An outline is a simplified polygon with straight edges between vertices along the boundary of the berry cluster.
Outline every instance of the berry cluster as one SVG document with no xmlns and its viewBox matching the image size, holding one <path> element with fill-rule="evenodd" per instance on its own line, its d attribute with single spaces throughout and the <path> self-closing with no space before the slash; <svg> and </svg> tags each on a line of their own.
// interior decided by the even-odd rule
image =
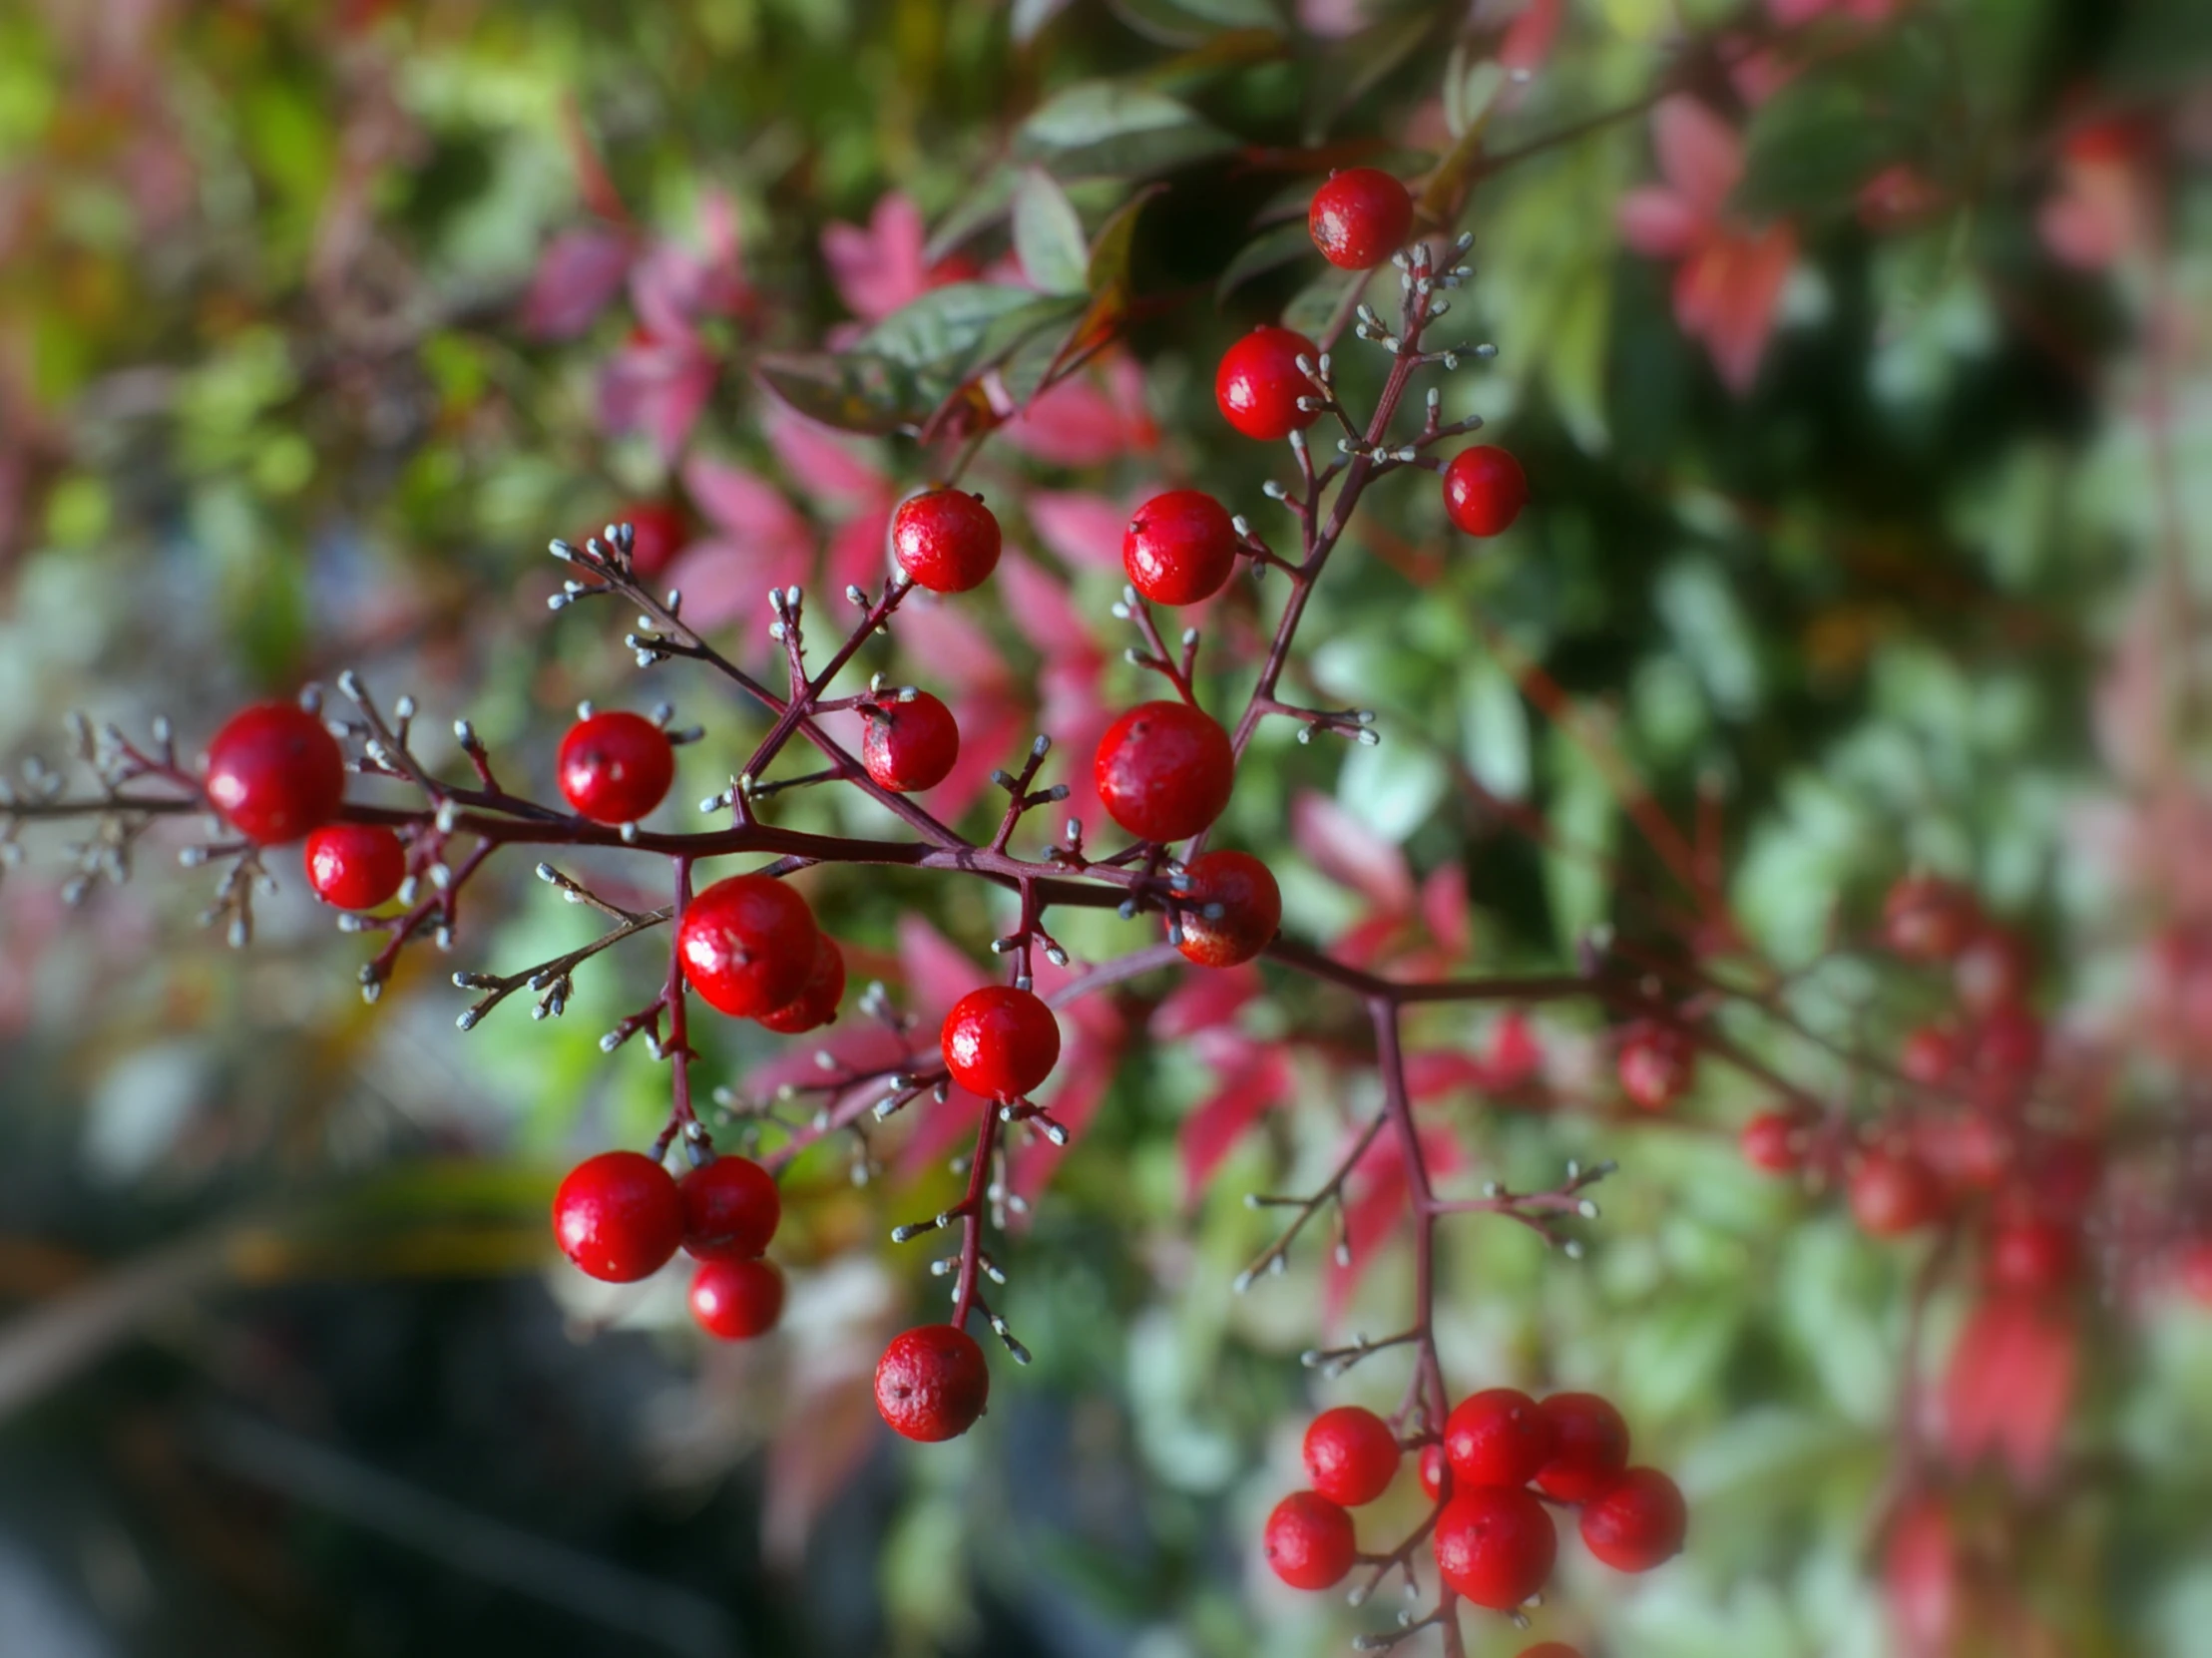
<svg viewBox="0 0 2212 1658">
<path fill-rule="evenodd" d="M 1648 1572 L 1680 1551 L 1686 1535 L 1687 1510 L 1675 1482 L 1657 1469 L 1630 1466 L 1627 1426 L 1612 1405 L 1592 1394 L 1558 1394 L 1542 1401 L 1503 1387 L 1473 1394 L 1452 1408 L 1440 1436 L 1418 1434 L 1404 1442 L 1385 1420 L 1359 1407 L 1337 1407 L 1315 1418 L 1304 1440 L 1304 1457 L 1311 1488 L 1293 1493 L 1276 1506 L 1267 1523 L 1264 1547 L 1270 1568 L 1291 1587 L 1313 1590 L 1332 1588 L 1364 1561 L 1381 1577 L 1426 1535 L 1448 1594 L 1495 1611 L 1515 1614 L 1537 1601 L 1555 1564 L 1557 1540 L 1548 1502 L 1580 1508 L 1580 1534 L 1593 1557 L 1622 1572 Z M 1383 1555 L 1361 1553 L 1349 1509 L 1376 1501 L 1392 1484 L 1405 1450 L 1416 1450 L 1421 1486 L 1434 1505 L 1428 1522 L 1397 1550 Z"/>
</svg>

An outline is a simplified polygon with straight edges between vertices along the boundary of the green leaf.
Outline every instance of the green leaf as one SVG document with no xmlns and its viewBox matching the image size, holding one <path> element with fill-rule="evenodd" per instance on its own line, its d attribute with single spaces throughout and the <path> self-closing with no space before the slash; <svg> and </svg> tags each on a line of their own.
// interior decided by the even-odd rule
<svg viewBox="0 0 2212 1658">
<path fill-rule="evenodd" d="M 1086 269 L 1086 281 L 1091 292 L 1099 295 L 1127 284 L 1136 223 L 1144 207 L 1165 187 L 1153 184 L 1143 188 L 1109 215 L 1102 225 L 1092 245 Z"/>
<path fill-rule="evenodd" d="M 1013 201 L 1013 236 L 1016 253 L 1026 275 L 1039 289 L 1052 294 L 1086 293 L 1089 258 L 1082 222 L 1066 194 L 1043 169 L 1025 169 L 1016 186 Z"/>
<path fill-rule="evenodd" d="M 859 341 L 859 351 L 916 369 L 929 368 L 949 371 L 952 365 L 965 363 L 982 345 L 988 334 L 1007 318 L 1037 304 L 1037 296 L 1024 288 L 984 282 L 958 282 L 931 290 L 881 320 Z"/>
<path fill-rule="evenodd" d="M 1044 164 L 1058 179 L 1138 178 L 1159 174 L 1235 147 L 1233 138 L 1204 122 L 1177 100 L 1149 89 L 1115 82 L 1090 82 L 1071 87 L 1035 112 L 1017 133 L 1013 149 L 1016 160 Z"/>
<path fill-rule="evenodd" d="M 857 354 L 780 354 L 761 357 L 755 371 L 777 396 L 807 417 L 842 430 L 881 436 L 913 426 L 927 417 L 931 406 L 922 396 L 912 375 L 883 358 Z"/>
<path fill-rule="evenodd" d="M 1302 219 L 1271 226 L 1249 241 L 1232 257 L 1216 285 L 1216 298 L 1224 298 L 1254 276 L 1312 253 L 1314 249 L 1308 225 Z"/>
<path fill-rule="evenodd" d="M 1308 142 L 1319 142 L 1343 112 L 1356 104 L 1427 42 L 1447 14 L 1442 8 L 1420 8 L 1383 20 L 1344 41 L 1328 42 L 1310 77 L 1302 126 Z"/>
</svg>

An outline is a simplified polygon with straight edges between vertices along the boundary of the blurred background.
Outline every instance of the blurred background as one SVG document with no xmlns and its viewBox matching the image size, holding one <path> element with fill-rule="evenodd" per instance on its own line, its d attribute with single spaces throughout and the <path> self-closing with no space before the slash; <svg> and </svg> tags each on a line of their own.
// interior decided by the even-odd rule
<svg viewBox="0 0 2212 1658">
<path fill-rule="evenodd" d="M 1479 270 L 1456 315 L 1501 355 L 1450 377 L 1446 417 L 1481 414 L 1528 470 L 1533 506 L 1498 542 L 1459 539 L 1418 477 L 1372 494 L 1302 635 L 1297 694 L 1380 711 L 1380 746 L 1260 742 L 1224 828 L 1278 870 L 1291 934 L 1396 973 L 1557 971 L 1596 929 L 1771 969 L 1796 1026 L 1723 1008 L 1734 1040 L 1842 1111 L 1882 1108 L 1841 1042 L 1891 1050 L 1944 993 L 1854 947 L 1909 867 L 1965 882 L 2033 959 L 2024 996 L 2049 1033 L 2043 1098 L 2092 1170 L 2080 1269 L 1991 1353 L 1975 1270 L 1860 1233 L 1834 1191 L 1747 1168 L 1734 1135 L 1769 1090 L 1717 1065 L 1663 1118 L 1623 1104 L 1594 1012 L 1440 1009 L 1414 1024 L 1419 1095 L 1472 1176 L 1548 1185 L 1567 1158 L 1619 1160 L 1577 1264 L 1503 1221 L 1454 1228 L 1439 1330 L 1457 1379 L 1605 1391 L 1692 1497 L 1690 1554 L 1640 1581 L 1567 1565 L 1543 1629 L 1600 1657 L 2212 1653 L 2212 10 L 2193 0 L 0 0 L 0 758 L 67 760 L 66 714 L 175 723 L 189 754 L 234 705 L 354 666 L 437 733 L 467 714 L 515 787 L 550 793 L 552 744 L 582 696 L 704 723 L 665 815 L 717 789 L 759 724 L 702 678 L 634 669 L 613 617 L 548 617 L 546 540 L 627 516 L 693 616 L 764 661 L 763 585 L 868 580 L 891 503 L 945 456 L 910 434 L 951 398 L 1014 551 L 990 595 L 917 615 L 876 662 L 955 703 L 968 750 L 932 808 L 958 813 L 1039 728 L 1079 756 L 1138 687 L 1109 617 L 1127 508 L 1162 483 L 1199 482 L 1265 529 L 1272 452 L 1234 438 L 1212 410 L 1211 365 L 1241 328 L 1278 314 L 1318 331 L 1344 291 L 1305 239 L 1304 205 L 1326 169 L 1359 161 L 1445 182 Z M 411 960 L 372 1010 L 345 940 L 284 862 L 248 952 L 193 926 L 213 884 L 160 828 L 73 909 L 71 833 L 34 825 L 0 890 L 0 1640 L 9 1658 L 192 1654 L 1212 1655 L 1341 1652 L 1368 1620 L 1268 1579 L 1255 1544 L 1315 1402 L 1395 1400 L 1388 1360 L 1319 1384 L 1298 1353 L 1405 1314 L 1401 1193 L 1362 1188 L 1348 1270 L 1316 1250 L 1242 1299 L 1228 1284 L 1270 1234 L 1241 1196 L 1315 1180 L 1374 1086 L 1358 1008 L 1269 972 L 1215 996 L 1164 973 L 1083 1016 L 1094 1086 L 1077 1146 L 1039 1166 L 1007 1311 L 1038 1363 L 997 1367 L 991 1418 L 954 1446 L 894 1444 L 866 1391 L 880 1343 L 939 1294 L 888 1225 L 938 1207 L 942 1160 L 894 1143 L 863 1187 L 849 1142 L 808 1154 L 786 1180 L 792 1307 L 772 1340 L 716 1349 L 684 1318 L 679 1275 L 616 1292 L 555 1266 L 543 1214 L 561 1169 L 605 1144 L 650 1142 L 665 1106 L 662 1067 L 596 1038 L 659 982 L 658 951 L 602 958 L 560 1022 L 508 1010 L 462 1036 L 452 968 L 511 969 L 591 936 L 517 860 L 473 885 L 453 956 Z M 855 971 L 923 1004 L 1007 923 L 968 883 L 824 870 L 809 894 Z M 807 1068 L 807 1046 L 716 1023 L 706 1068 L 739 1118 Z M 1207 620 L 1224 701 L 1274 600 L 1238 589 Z M 1039 396 L 1044 365 L 1079 314 L 1117 342 Z M 798 793 L 783 822 L 877 834 L 866 806 Z M 1687 926 L 1659 818 L 1723 903 Z M 930 295 L 979 279 L 1009 292 L 1000 335 Z M 1106 914 L 1061 936 L 1094 960 L 1152 936 Z M 578 859 L 614 893 L 659 875 Z M 1526 1639 L 1470 1623 L 1479 1658 Z M 1381 374 L 1342 346 L 1356 402 Z"/>
</svg>

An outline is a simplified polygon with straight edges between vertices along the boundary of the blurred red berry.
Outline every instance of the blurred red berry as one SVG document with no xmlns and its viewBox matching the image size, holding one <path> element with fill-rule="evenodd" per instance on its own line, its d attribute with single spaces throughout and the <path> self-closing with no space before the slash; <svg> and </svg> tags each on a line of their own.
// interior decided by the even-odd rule
<svg viewBox="0 0 2212 1658">
<path fill-rule="evenodd" d="M 259 846 L 293 842 L 334 817 L 343 801 L 346 768 L 340 747 L 319 716 L 294 703 L 270 701 L 240 709 L 220 728 L 211 743 L 205 784 L 208 800 L 238 833 Z"/>
<path fill-rule="evenodd" d="M 1218 407 L 1231 426 L 1244 436 L 1265 441 L 1280 439 L 1311 426 L 1320 416 L 1320 408 L 1300 409 L 1300 399 L 1318 399 L 1317 387 L 1297 365 L 1300 357 L 1317 364 L 1320 353 L 1312 341 L 1301 334 L 1276 326 L 1260 326 L 1234 343 L 1220 360 L 1215 385 Z"/>
<path fill-rule="evenodd" d="M 691 1171 L 676 1185 L 681 1204 L 683 1249 L 698 1260 L 747 1259 L 759 1256 L 771 1241 L 781 1219 L 780 1191 L 773 1177 L 759 1164 L 739 1155 L 723 1154 Z"/>
<path fill-rule="evenodd" d="M 1616 1061 L 1620 1085 L 1633 1103 L 1648 1111 L 1664 1110 L 1681 1097 L 1695 1080 L 1696 1046 L 1687 1034 L 1678 1027 L 1653 1021 L 1641 1021 L 1630 1027 L 1621 1040 Z"/>
<path fill-rule="evenodd" d="M 765 1260 L 708 1260 L 695 1269 L 688 1295 L 688 1307 L 695 1322 L 710 1336 L 727 1341 L 751 1339 L 775 1328 L 785 1300 L 785 1281 L 779 1269 Z"/>
<path fill-rule="evenodd" d="M 975 589 L 991 576 L 1001 556 L 1000 523 L 978 496 L 956 489 L 938 489 L 909 498 L 898 507 L 891 530 L 894 558 L 909 579 L 922 588 L 939 593 L 958 593 Z"/>
<path fill-rule="evenodd" d="M 1514 523 L 1528 500 L 1527 479 L 1517 459 L 1507 450 L 1494 446 L 1474 446 L 1456 455 L 1443 473 L 1442 487 L 1448 516 L 1461 531 L 1473 537 L 1486 538 L 1500 535 Z"/>
<path fill-rule="evenodd" d="M 1958 884 L 1930 875 L 1909 875 L 1894 883 L 1884 899 L 1883 937 L 1893 951 L 1909 959 L 1927 962 L 1950 961 L 1959 955 L 1981 923 L 1979 906 L 1973 894 Z"/>
<path fill-rule="evenodd" d="M 1636 1573 L 1652 1570 L 1681 1551 L 1686 1537 L 1687 1509 L 1676 1483 L 1664 1473 L 1651 1468 L 1632 1468 L 1583 1508 L 1579 1523 L 1583 1540 L 1596 1559 L 1618 1571 Z"/>
<path fill-rule="evenodd" d="M 568 730 L 560 746 L 557 764 L 559 787 L 573 809 L 590 820 L 608 825 L 639 822 L 665 797 L 674 775 L 673 749 L 664 731 L 646 717 L 625 710 L 608 710 L 580 719 Z"/>
<path fill-rule="evenodd" d="M 1263 1544 L 1266 1561 L 1279 1579 L 1292 1588 L 1319 1591 L 1336 1585 L 1351 1569 L 1357 1553 L 1356 1534 L 1350 1515 L 1338 1504 L 1314 1491 L 1295 1491 L 1281 1500 L 1271 1512 L 1265 1527 Z"/>
<path fill-rule="evenodd" d="M 1008 986 L 984 986 L 964 996 L 949 1012 L 942 1028 L 941 1048 L 955 1083 L 988 1099 L 1009 1100 L 1025 1096 L 1045 1081 L 1058 1062 L 1062 1040 L 1059 1025 L 1049 1006 L 1031 992 Z"/>
<path fill-rule="evenodd" d="M 615 1150 L 595 1155 L 571 1170 L 559 1186 L 553 1205 L 554 1232 L 562 1250 L 581 1271 L 603 1281 L 626 1283 L 650 1277 L 672 1257 L 684 1234 L 684 1206 L 674 1181 L 660 1162 L 635 1151 Z"/>
<path fill-rule="evenodd" d="M 675 946 L 686 980 L 712 1008 L 733 1018 L 756 1018 L 787 1006 L 804 991 L 815 969 L 818 928 L 803 898 L 783 882 L 761 874 L 728 877 L 699 892 L 687 903 Z"/>
<path fill-rule="evenodd" d="M 1926 1164 L 1905 1150 L 1874 1149 L 1865 1153 L 1851 1172 L 1848 1183 L 1849 1205 L 1861 1229 L 1871 1236 L 1885 1238 L 1905 1235 L 1936 1220 L 1945 1206 L 1942 1187 Z"/>
<path fill-rule="evenodd" d="M 1185 866 L 1191 879 L 1179 925 L 1179 953 L 1195 964 L 1221 970 L 1256 958 L 1276 936 L 1281 922 L 1281 898 L 1278 885 L 1264 862 L 1242 851 L 1220 850 L 1206 852 Z"/>
<path fill-rule="evenodd" d="M 1199 490 L 1177 489 L 1146 500 L 1129 522 L 1122 543 L 1123 568 L 1130 584 L 1146 601 L 1169 606 L 1187 606 L 1211 597 L 1223 588 L 1234 570 L 1238 541 L 1230 514 L 1215 498 Z"/>
<path fill-rule="evenodd" d="M 1536 1474 L 1534 1483 L 1548 1496 L 1562 1502 L 1585 1502 L 1606 1487 L 1625 1469 L 1630 1446 L 1629 1431 L 1619 1412 L 1608 1401 L 1591 1394 L 1565 1393 L 1548 1397 L 1539 1407 L 1554 1432 L 1555 1448 L 1551 1456 Z"/>
<path fill-rule="evenodd" d="M 682 514 L 674 505 L 661 502 L 634 502 L 618 510 L 615 523 L 627 522 L 632 526 L 633 538 L 632 560 L 634 569 L 640 577 L 654 577 L 665 569 L 685 543 L 686 530 Z"/>
<path fill-rule="evenodd" d="M 1739 1148 L 1746 1162 L 1752 1167 L 1766 1173 L 1785 1174 L 1796 1172 L 1803 1165 L 1805 1126 L 1795 1114 L 1781 1110 L 1758 1113 L 1745 1124 L 1739 1135 Z"/>
<path fill-rule="evenodd" d="M 395 832 L 379 825 L 328 824 L 309 833 L 303 854 L 308 883 L 322 901 L 341 909 L 359 911 L 374 909 L 391 899 L 405 880 L 406 853 Z"/>
<path fill-rule="evenodd" d="M 1371 269 L 1389 260 L 1408 240 L 1413 220 L 1413 201 L 1405 185 L 1393 176 L 1373 168 L 1359 167 L 1333 173 L 1314 195 L 1309 211 L 1309 228 L 1313 241 L 1328 261 L 1344 269 Z"/>
<path fill-rule="evenodd" d="M 945 1323 L 911 1328 L 893 1339 L 879 1362 L 875 1378 L 875 1394 L 880 1416 L 895 1432 L 912 1441 L 935 1443 L 962 1436 L 985 1411 L 989 1393 L 989 1371 L 980 1347 L 965 1332 Z"/>
<path fill-rule="evenodd" d="M 896 793 L 918 792 L 934 787 L 950 774 L 960 751 L 960 733 L 955 717 L 945 703 L 927 691 L 916 691 L 910 698 L 890 699 L 861 708 L 864 724 L 861 758 L 869 777 L 881 787 Z"/>
<path fill-rule="evenodd" d="M 1950 1078 L 1960 1061 L 1958 1038 L 1946 1029 L 1936 1026 L 1924 1026 L 1909 1034 L 1900 1051 L 1899 1068 L 1908 1079 L 1924 1086 L 1935 1087 Z"/>
<path fill-rule="evenodd" d="M 1448 1416 L 1444 1432 L 1444 1449 L 1458 1488 L 1469 1485 L 1523 1486 L 1551 1459 L 1557 1446 L 1557 1432 L 1534 1399 L 1516 1389 L 1501 1388 L 1482 1391 L 1461 1402 Z"/>
<path fill-rule="evenodd" d="M 2079 1266 L 2079 1238 L 2075 1228 L 2050 1218 L 2022 1218 L 2001 1223 L 1991 1237 L 1988 1248 L 1988 1270 L 1991 1281 L 2001 1288 L 2037 1294 L 2059 1290 L 2071 1282 Z"/>
<path fill-rule="evenodd" d="M 2036 972 L 2033 948 L 2017 931 L 1990 926 L 1973 935 L 1958 954 L 1954 964 L 1954 985 L 1962 1004 L 1970 1013 L 1987 1018 L 1999 1010 L 2018 1005 L 2026 998 Z"/>
<path fill-rule="evenodd" d="M 1478 1605 L 1502 1612 L 1512 1612 L 1542 1590 L 1556 1560 L 1556 1534 L 1549 1513 L 1537 1497 L 1519 1487 L 1480 1486 L 1458 1489 L 1438 1519 L 1432 1542 L 1440 1574 L 1449 1589 Z"/>
<path fill-rule="evenodd" d="M 1106 812 L 1124 831 L 1143 840 L 1170 842 L 1191 837 L 1210 826 L 1227 804 L 1234 783 L 1235 759 L 1227 736 L 1218 723 L 1200 710 L 1176 701 L 1152 701 L 1137 705 L 1121 715 L 1101 739 L 1095 763 L 1095 783 Z"/>
</svg>

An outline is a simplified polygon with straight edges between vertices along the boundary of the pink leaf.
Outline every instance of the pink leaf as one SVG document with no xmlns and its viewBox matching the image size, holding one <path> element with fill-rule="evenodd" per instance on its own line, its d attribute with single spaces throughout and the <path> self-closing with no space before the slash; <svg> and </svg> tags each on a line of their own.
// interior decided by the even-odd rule
<svg viewBox="0 0 2212 1658">
<path fill-rule="evenodd" d="M 830 497 L 849 504 L 876 504 L 891 494 L 891 482 L 840 435 L 771 399 L 767 406 L 765 423 L 768 439 L 789 479 L 803 494 Z"/>
<path fill-rule="evenodd" d="M 1019 552 L 1009 552 L 1004 556 L 995 576 L 1001 587 L 1007 613 L 1035 646 L 1049 657 L 1064 654 L 1095 656 L 1099 654 L 1088 621 L 1076 607 L 1068 589 Z"/>
<path fill-rule="evenodd" d="M 1718 235 L 1679 267 L 1674 284 L 1674 310 L 1684 332 L 1704 338 L 1722 382 L 1739 396 L 1750 389 L 1775 322 L 1779 298 L 1796 259 L 1796 238 L 1789 225 L 1777 224 L 1753 236 Z"/>
<path fill-rule="evenodd" d="M 1289 1066 L 1277 1049 L 1245 1043 L 1236 1065 L 1221 1074 L 1218 1088 L 1185 1117 L 1177 1133 L 1187 1202 L 1194 1202 L 1206 1181 L 1235 1144 L 1268 1108 L 1289 1096 L 1291 1077 Z"/>
<path fill-rule="evenodd" d="M 1893 1524 L 1885 1554 L 1884 1576 L 1892 1624 L 1899 1643 L 1899 1658 L 1949 1658 L 1959 1620 L 1959 1564 L 1954 1530 L 1948 1512 L 1939 1499 L 1923 1496 L 1906 1507 Z"/>
<path fill-rule="evenodd" d="M 1542 66 L 1548 58 L 1565 12 L 1564 0 L 1533 0 L 1508 28 L 1499 46 L 1498 62 L 1509 71 L 1532 71 Z"/>
<path fill-rule="evenodd" d="M 1430 936 L 1452 960 L 1463 958 L 1471 951 L 1473 942 L 1466 871 L 1457 862 L 1440 865 L 1422 884 L 1420 899 L 1423 919 Z"/>
<path fill-rule="evenodd" d="M 1411 872 L 1400 849 L 1379 837 L 1328 796 L 1307 789 L 1294 798 L 1291 810 L 1292 837 L 1299 851 L 1328 878 L 1367 897 L 1376 908 L 1393 916 L 1405 916 L 1414 909 L 1415 893 Z"/>
<path fill-rule="evenodd" d="M 993 641 L 969 610 L 957 605 L 910 598 L 900 611 L 892 626 L 908 658 L 929 672 L 924 686 L 937 691 L 1002 692 L 1011 687 L 1014 675 Z"/>
<path fill-rule="evenodd" d="M 642 430 L 653 438 L 664 459 L 672 460 L 682 449 L 713 388 L 719 370 L 716 361 L 686 342 L 664 343 L 648 338 L 627 345 L 605 364 L 599 383 L 599 415 L 604 429 L 616 434 Z"/>
<path fill-rule="evenodd" d="M 1690 252 L 1708 228 L 1709 220 L 1678 194 L 1662 187 L 1646 187 L 1628 192 L 1616 207 L 1616 221 L 1624 242 L 1636 253 L 1655 258 L 1679 258 Z"/>
<path fill-rule="evenodd" d="M 1490 1092 L 1512 1093 L 1525 1087 L 1540 1075 L 1544 1061 L 1544 1051 L 1531 1031 L 1525 1014 L 1518 1008 L 1503 1014 L 1494 1029 L 1487 1057 L 1488 1075 L 1484 1085 Z"/>
<path fill-rule="evenodd" d="M 805 521 L 774 485 L 746 468 L 695 455 L 681 468 L 685 487 L 695 504 L 729 539 L 751 545 L 782 544 L 811 536 Z"/>
<path fill-rule="evenodd" d="M 576 229 L 558 234 L 545 248 L 522 303 L 522 324 L 526 332 L 540 338 L 567 339 L 582 333 L 616 296 L 628 271 L 632 250 L 628 237 L 605 229 Z"/>
<path fill-rule="evenodd" d="M 1013 765 L 1033 734 L 1027 711 L 1000 688 L 988 687 L 976 693 L 956 698 L 951 706 L 962 734 L 960 753 L 950 773 L 928 794 L 926 805 L 940 818 L 956 822 L 980 797 L 995 796 L 994 811 L 1006 800 L 989 781 L 993 770 Z"/>
<path fill-rule="evenodd" d="M 921 1017 L 924 1031 L 934 1031 L 958 999 L 990 981 L 987 973 L 920 916 L 909 912 L 901 916 L 897 928 L 897 948 L 912 1011 Z"/>
<path fill-rule="evenodd" d="M 1025 509 L 1044 546 L 1065 564 L 1079 568 L 1122 571 L 1121 547 L 1129 516 L 1121 507 L 1100 495 L 1078 492 L 1032 491 L 1026 499 Z"/>
<path fill-rule="evenodd" d="M 1052 386 L 1012 416 L 1001 430 L 1006 443 L 1048 464 L 1072 468 L 1095 466 L 1113 460 L 1137 446 L 1136 432 L 1117 402 L 1086 376 L 1076 376 Z"/>
<path fill-rule="evenodd" d="M 1200 970 L 1186 975 L 1182 983 L 1152 1011 L 1147 1030 L 1155 1040 L 1171 1040 L 1228 1026 L 1241 1008 L 1261 993 L 1261 981 L 1257 969 L 1248 964 L 1225 970 Z"/>
<path fill-rule="evenodd" d="M 846 587 L 858 585 L 874 598 L 890 569 L 888 538 L 891 513 L 886 507 L 862 512 L 833 531 L 825 559 L 829 591 L 841 599 Z"/>
<path fill-rule="evenodd" d="M 850 312 L 871 323 L 891 313 L 925 292 L 929 282 L 923 258 L 924 226 L 919 208 L 903 193 L 891 192 L 878 201 L 866 229 L 847 223 L 830 223 L 821 234 L 822 251 L 833 281 Z"/>
<path fill-rule="evenodd" d="M 1664 99 L 1655 109 L 1652 120 L 1654 142 L 1661 173 L 1693 211 L 1706 218 L 1714 217 L 1743 175 L 1743 146 L 1739 135 L 1703 104 L 1683 94 Z"/>
</svg>

